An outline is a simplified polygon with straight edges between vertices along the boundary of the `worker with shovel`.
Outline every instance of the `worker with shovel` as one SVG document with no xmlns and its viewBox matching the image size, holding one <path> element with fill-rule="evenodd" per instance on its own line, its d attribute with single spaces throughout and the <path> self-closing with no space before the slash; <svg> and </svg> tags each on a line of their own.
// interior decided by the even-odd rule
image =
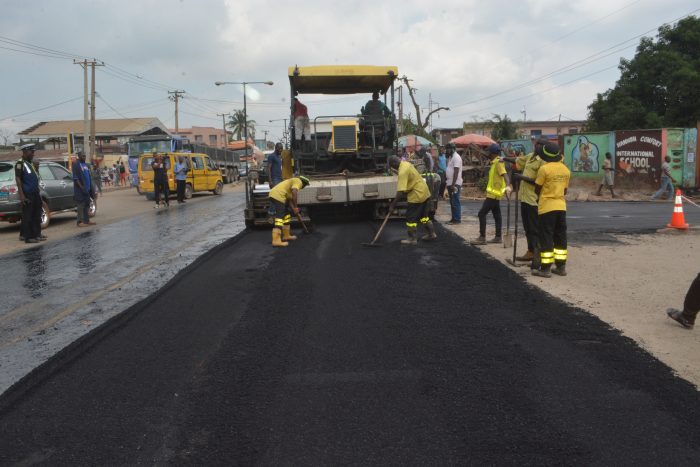
<svg viewBox="0 0 700 467">
<path fill-rule="evenodd" d="M 406 212 L 407 239 L 401 240 L 402 245 L 417 245 L 417 228 L 419 222 L 424 227 L 427 233 L 420 239 L 426 241 L 431 241 L 437 238 L 434 226 L 429 216 L 429 211 L 431 199 L 431 193 L 424 179 L 410 162 L 402 161 L 396 156 L 392 156 L 389 160 L 390 167 L 394 170 L 398 171 L 397 198 L 404 195 L 407 197 L 408 205 Z"/>
<path fill-rule="evenodd" d="M 291 212 L 299 216 L 300 211 L 297 203 L 298 191 L 309 185 L 309 179 L 304 176 L 298 176 L 283 181 L 276 184 L 269 193 L 270 201 L 270 211 L 274 219 L 274 227 L 272 230 L 272 246 L 277 247 L 284 247 L 288 246 L 288 241 L 297 239 L 296 236 L 291 235 Z"/>
</svg>

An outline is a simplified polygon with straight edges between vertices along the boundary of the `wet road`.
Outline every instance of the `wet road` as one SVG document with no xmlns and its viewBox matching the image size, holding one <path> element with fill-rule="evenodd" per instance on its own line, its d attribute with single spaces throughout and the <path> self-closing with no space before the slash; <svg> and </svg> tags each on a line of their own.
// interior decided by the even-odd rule
<svg viewBox="0 0 700 467">
<path fill-rule="evenodd" d="M 670 222 L 673 211 L 673 202 L 612 202 L 567 202 L 567 226 L 569 231 L 574 232 L 629 233 L 652 232 L 665 227 Z M 684 212 L 686 223 L 696 226 L 700 225 L 700 209 L 684 202 Z M 463 216 L 476 216 L 483 202 L 471 201 L 462 202 Z M 506 201 L 502 200 L 501 205 L 502 214 L 505 223 L 506 207 Z"/>
<path fill-rule="evenodd" d="M 697 465 L 700 460 L 700 401 L 693 386 L 675 377 L 669 369 L 597 319 L 526 285 L 516 274 L 440 228 L 438 242 L 404 249 L 397 242 L 404 232 L 400 223 L 390 223 L 381 249 L 360 247 L 374 233 L 369 223 L 323 225 L 285 250 L 270 249 L 268 231 L 246 232 L 192 264 L 155 295 L 127 310 L 126 318 L 72 348 L 62 363 L 0 399 L 0 464 L 89 465 L 185 464 L 210 465 L 410 465 L 493 464 Z"/>
<path fill-rule="evenodd" d="M 231 193 L 179 206 L 174 203 L 170 209 L 155 210 L 121 221 L 91 229 L 78 235 L 0 257 L 3 287 L 0 303 L 0 393 L 33 368 L 82 335 L 160 288 L 180 270 L 213 247 L 237 234 L 244 228 L 241 214 L 244 202 L 244 193 Z"/>
</svg>

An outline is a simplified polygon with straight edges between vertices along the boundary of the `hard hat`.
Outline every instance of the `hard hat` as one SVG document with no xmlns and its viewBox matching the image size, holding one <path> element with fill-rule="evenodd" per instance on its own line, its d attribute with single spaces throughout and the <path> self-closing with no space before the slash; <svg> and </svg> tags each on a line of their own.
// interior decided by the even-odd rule
<svg viewBox="0 0 700 467">
<path fill-rule="evenodd" d="M 560 149 L 559 145 L 553 142 L 548 142 L 538 147 L 537 155 L 546 162 L 556 162 L 560 160 Z"/>
<path fill-rule="evenodd" d="M 298 178 L 302 181 L 303 187 L 308 186 L 310 183 L 309 179 L 307 177 L 303 176 L 299 176 Z"/>
<path fill-rule="evenodd" d="M 488 152 L 491 154 L 500 154 L 501 150 L 500 146 L 497 144 L 495 143 L 488 146 Z"/>
</svg>

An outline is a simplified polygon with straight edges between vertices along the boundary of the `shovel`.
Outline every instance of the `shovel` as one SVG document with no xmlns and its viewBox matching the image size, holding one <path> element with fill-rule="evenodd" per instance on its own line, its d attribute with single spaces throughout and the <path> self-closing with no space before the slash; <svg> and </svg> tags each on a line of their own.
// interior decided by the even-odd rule
<svg viewBox="0 0 700 467">
<path fill-rule="evenodd" d="M 388 211 L 379 229 L 370 243 L 364 242 L 363 241 L 362 246 L 373 247 L 379 247 L 383 245 L 380 243 L 376 243 L 379 238 L 393 211 L 396 203 L 397 197 L 391 203 L 388 209 Z"/>
<path fill-rule="evenodd" d="M 518 215 L 520 210 L 519 205 L 520 207 L 517 188 L 514 187 L 515 194 L 515 222 L 514 231 L 513 252 L 512 259 L 509 258 L 505 260 L 509 264 L 513 266 L 524 266 L 528 263 L 522 264 L 516 262 L 517 251 L 518 229 Z"/>
<path fill-rule="evenodd" d="M 297 218 L 302 226 L 304 231 L 306 234 L 310 234 L 311 232 L 311 231 L 307 226 L 303 220 L 299 211 L 296 214 Z"/>
<path fill-rule="evenodd" d="M 511 248 L 513 244 L 513 240 L 510 231 L 510 220 L 511 204 L 511 200 L 509 195 L 507 195 L 507 222 L 505 235 L 503 237 L 503 244 L 504 248 Z M 517 210 L 516 213 L 517 216 Z"/>
</svg>

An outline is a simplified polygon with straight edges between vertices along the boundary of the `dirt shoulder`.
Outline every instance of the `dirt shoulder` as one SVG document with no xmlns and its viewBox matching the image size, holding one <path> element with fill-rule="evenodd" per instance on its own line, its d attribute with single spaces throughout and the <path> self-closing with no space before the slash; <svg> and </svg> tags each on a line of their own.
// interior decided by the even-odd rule
<svg viewBox="0 0 700 467">
<path fill-rule="evenodd" d="M 688 232 L 661 230 L 655 234 L 635 235 L 606 235 L 604 240 L 589 236 L 577 238 L 576 234 L 572 234 L 569 243 L 568 276 L 545 279 L 532 276 L 529 267 L 513 267 L 504 261 L 512 256 L 512 249 L 504 249 L 503 244 L 477 247 L 484 253 L 502 262 L 520 275 L 529 283 L 572 305 L 579 307 L 595 315 L 637 342 L 642 347 L 673 369 L 681 377 L 700 387 L 700 366 L 697 359 L 700 354 L 700 337 L 697 329 L 688 332 L 666 316 L 665 311 L 668 307 L 682 308 L 683 300 L 690 284 L 699 272 L 698 259 L 700 255 L 700 231 L 696 229 Z M 478 218 L 465 216 L 461 225 L 445 227 L 468 241 L 478 237 Z M 449 209 L 443 202 L 437 218 L 443 222 L 449 220 Z M 493 236 L 493 219 L 489 217 L 487 225 L 487 238 Z M 528 248 L 522 236 L 518 243 L 518 251 L 523 252 Z"/>
</svg>

